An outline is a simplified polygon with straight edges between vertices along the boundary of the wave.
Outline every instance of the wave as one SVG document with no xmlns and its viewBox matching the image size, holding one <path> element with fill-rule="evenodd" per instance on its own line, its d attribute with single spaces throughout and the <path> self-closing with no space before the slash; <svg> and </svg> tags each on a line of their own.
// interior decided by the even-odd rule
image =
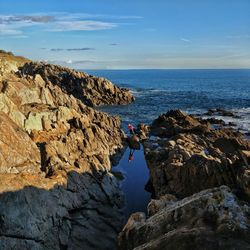
<svg viewBox="0 0 250 250">
<path fill-rule="evenodd" d="M 245 133 L 250 131 L 250 108 L 235 108 L 230 110 L 231 111 L 235 114 L 235 117 L 229 117 L 225 116 L 217 115 L 216 114 L 211 116 L 202 115 L 203 118 L 209 118 L 213 117 L 214 118 L 223 120 L 226 124 L 235 124 L 236 129 L 237 129 L 242 132 Z"/>
<path fill-rule="evenodd" d="M 233 112 L 243 114 L 250 114 L 250 107 L 246 107 L 248 108 L 236 108 L 232 109 Z"/>
</svg>

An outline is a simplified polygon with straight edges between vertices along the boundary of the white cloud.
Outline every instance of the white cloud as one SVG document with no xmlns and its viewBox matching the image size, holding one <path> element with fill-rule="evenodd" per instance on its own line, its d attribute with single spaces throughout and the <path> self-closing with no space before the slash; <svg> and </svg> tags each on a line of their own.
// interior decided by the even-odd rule
<svg viewBox="0 0 250 250">
<path fill-rule="evenodd" d="M 82 31 L 101 30 L 111 29 L 118 26 L 116 25 L 118 24 L 113 23 L 97 21 L 88 20 L 84 20 L 82 21 L 74 21 L 68 22 L 70 21 L 64 21 L 58 22 L 48 31 L 54 31 L 58 32 L 63 31 Z"/>
<path fill-rule="evenodd" d="M 191 42 L 191 40 L 184 38 L 180 38 L 181 41 L 189 43 Z"/>
<path fill-rule="evenodd" d="M 54 13 L 58 20 L 71 20 L 88 19 L 128 19 L 126 20 L 135 19 L 140 19 L 144 18 L 142 16 L 130 15 L 111 15 L 99 14 L 81 13 Z"/>
<path fill-rule="evenodd" d="M 48 21 L 48 17 L 44 17 L 44 19 L 40 16 L 35 17 L 25 16 L 13 16 L 9 15 L 9 16 L 0 15 L 0 36 L 2 35 L 7 36 L 11 36 L 22 35 L 24 32 L 24 28 L 41 25 L 48 22 L 44 20 L 47 19 Z"/>
<path fill-rule="evenodd" d="M 54 16 L 44 15 L 0 15 L 0 23 L 6 23 L 23 22 L 27 22 L 42 23 L 46 23 L 50 22 L 54 20 Z"/>
<path fill-rule="evenodd" d="M 143 18 L 139 16 L 133 16 L 127 15 L 127 16 L 95 14 L 81 13 L 69 13 L 61 12 L 57 13 L 42 14 L 40 13 L 29 15 L 0 15 L 0 35 L 6 35 L 8 36 L 19 35 L 28 31 L 24 28 L 38 26 L 44 31 L 60 32 L 61 31 L 83 31 L 100 30 L 104 30 L 116 28 L 119 24 L 114 21 L 116 19 L 125 19 L 130 20 Z M 112 19 L 113 21 L 108 21 Z"/>
<path fill-rule="evenodd" d="M 6 35 L 10 36 L 15 35 L 21 35 L 22 33 L 22 31 L 16 29 L 12 29 L 7 27 L 0 24 L 0 35 Z"/>
</svg>

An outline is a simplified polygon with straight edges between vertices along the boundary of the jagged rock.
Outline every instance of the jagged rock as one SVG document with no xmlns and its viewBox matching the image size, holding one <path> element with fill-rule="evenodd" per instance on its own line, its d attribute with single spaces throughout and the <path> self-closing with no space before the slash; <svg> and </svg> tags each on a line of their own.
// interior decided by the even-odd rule
<svg viewBox="0 0 250 250">
<path fill-rule="evenodd" d="M 165 250 L 178 249 L 205 249 L 209 250 L 226 249 L 237 249 L 241 250 L 250 248 L 250 243 L 249 236 L 250 232 L 249 225 L 249 205 L 239 202 L 235 195 L 231 193 L 230 189 L 224 185 L 218 188 L 205 190 L 179 201 L 168 204 L 158 212 L 146 220 L 144 214 L 136 215 L 136 220 L 134 219 L 135 215 L 131 216 L 127 224 L 119 236 L 119 249 L 126 250 L 134 249 L 139 250 L 145 249 L 150 250 L 167 249 Z"/>
<path fill-rule="evenodd" d="M 216 109 L 209 109 L 208 112 L 207 111 L 204 115 L 210 116 L 215 115 L 223 116 L 232 117 L 238 118 L 238 116 L 237 116 L 232 112 L 224 109 L 218 108 Z"/>
<path fill-rule="evenodd" d="M 26 118 L 24 114 L 23 113 L 19 111 L 18 107 L 7 97 L 9 96 L 7 96 L 2 93 L 0 93 L 0 111 L 6 113 L 15 123 L 21 127 L 24 127 L 24 122 Z"/>
<path fill-rule="evenodd" d="M 167 113 L 160 116 L 154 121 L 151 127 L 151 134 L 157 136 L 161 136 L 170 137 L 176 135 L 180 133 L 196 133 L 196 134 L 209 132 L 210 130 L 210 126 L 207 126 L 203 124 L 197 119 L 191 116 L 189 116 L 185 113 L 180 110 L 172 110 L 168 112 Z"/>
<path fill-rule="evenodd" d="M 116 178 L 109 172 L 111 168 L 110 157 L 123 149 L 123 140 L 124 134 L 120 128 L 120 119 L 92 109 L 87 105 L 96 105 L 109 103 L 116 104 L 123 104 L 131 102 L 133 98 L 131 93 L 115 86 L 109 81 L 57 66 L 38 63 L 32 63 L 28 60 L 10 55 L 4 55 L 0 54 L 0 120 L 0 225 L 0 249 L 105 249 L 115 249 L 117 233 L 121 230 L 123 219 L 121 209 L 123 205 L 123 197 L 119 190 Z"/>
<path fill-rule="evenodd" d="M 23 130 L 19 127 L 4 113 L 0 111 L 0 173 L 16 173 L 25 172 L 36 173 L 40 173 L 40 152 L 35 144 Z"/>
<path fill-rule="evenodd" d="M 31 130 L 35 130 L 39 131 L 44 129 L 43 128 L 42 120 L 47 118 L 49 120 L 48 118 L 50 114 L 49 112 L 44 112 L 38 113 L 34 112 L 30 112 L 27 119 L 26 118 L 24 126 L 26 131 L 31 132 Z"/>
<path fill-rule="evenodd" d="M 61 123 L 60 128 L 58 127 L 45 133 L 43 131 L 39 132 L 33 132 L 32 136 L 35 141 L 43 145 L 44 156 L 44 160 L 46 163 L 47 168 L 46 172 L 50 174 L 54 173 L 58 169 L 71 169 L 72 167 L 81 169 L 85 171 L 91 172 L 93 167 L 95 169 L 110 170 L 111 165 L 110 162 L 110 155 L 114 154 L 116 149 L 122 146 L 122 137 L 123 135 L 119 129 L 120 125 L 119 119 L 115 120 L 104 114 L 101 115 L 103 123 L 95 124 L 95 118 L 89 114 L 87 124 L 82 118 L 74 118 L 70 120 L 65 124 Z"/>
<path fill-rule="evenodd" d="M 148 216 L 151 216 L 157 213 L 161 210 L 165 208 L 167 205 L 171 205 L 173 203 L 177 201 L 177 198 L 174 196 L 170 194 L 166 194 L 158 199 L 152 199 L 149 203 L 147 209 L 148 207 Z"/>
<path fill-rule="evenodd" d="M 25 60 L 17 73 L 7 71 L 3 76 L 0 85 L 2 92 L 0 95 L 1 102 L 0 109 L 12 118 L 16 123 L 30 134 L 32 138 L 39 146 L 43 154 L 43 169 L 48 174 L 52 174 L 58 169 L 64 169 L 79 168 L 85 171 L 91 171 L 92 168 L 97 169 L 110 169 L 110 162 L 109 158 L 110 154 L 114 154 L 115 150 L 123 146 L 122 143 L 123 134 L 120 129 L 120 122 L 118 118 L 111 118 L 99 112 L 92 110 L 83 104 L 80 100 L 69 94 L 73 85 L 77 87 L 77 92 L 82 93 L 89 87 L 88 80 L 100 82 L 103 88 L 97 84 L 99 90 L 98 94 L 106 98 L 105 86 L 112 88 L 115 93 L 112 101 L 110 95 L 107 101 L 117 103 L 116 94 L 121 98 L 128 95 L 133 99 L 129 91 L 124 91 L 113 85 L 105 79 L 100 79 L 95 77 L 91 77 L 86 74 L 57 66 L 39 63 L 27 63 L 27 65 Z M 94 100 L 100 97 L 90 96 L 88 97 Z"/>
<path fill-rule="evenodd" d="M 152 125 L 152 135 L 158 134 L 157 140 L 152 141 L 149 139 L 144 142 L 145 154 L 150 171 L 151 179 L 155 193 L 158 198 L 163 195 L 170 193 L 180 197 L 184 197 L 195 193 L 207 188 L 216 187 L 222 185 L 227 185 L 233 188 L 239 188 L 248 193 L 246 184 L 242 187 L 243 175 L 247 184 L 247 179 L 248 173 L 245 169 L 249 169 L 242 155 L 242 150 L 249 150 L 248 144 L 242 139 L 242 135 L 234 132 L 233 130 L 227 129 L 215 130 L 210 128 L 209 123 L 207 129 L 197 132 L 197 127 L 204 122 L 200 119 L 199 121 L 192 117 L 180 111 L 171 111 L 166 114 L 159 117 Z M 166 129 L 165 133 L 158 133 L 158 126 Z"/>
<path fill-rule="evenodd" d="M 242 150 L 246 148 L 244 144 L 243 146 L 240 141 L 237 140 L 237 138 L 226 138 L 222 137 L 215 140 L 213 144 L 215 147 L 219 148 L 220 151 L 224 153 L 231 154 L 232 154 L 238 151 L 238 150 Z"/>
<path fill-rule="evenodd" d="M 150 126 L 149 126 L 145 124 L 139 124 L 137 128 L 138 133 L 137 134 L 141 141 L 142 140 L 147 139 L 150 131 Z"/>
<path fill-rule="evenodd" d="M 71 94 L 75 97 L 80 100 L 87 105 L 93 106 L 105 104 L 127 104 L 135 100 L 129 90 L 115 86 L 109 81 L 107 79 L 91 76 L 85 73 L 79 72 L 65 68 L 59 66 L 41 63 L 35 63 L 31 62 L 26 64 L 20 68 L 20 74 L 25 76 L 29 76 L 36 77 L 37 74 L 41 76 L 46 83 L 50 82 L 54 85 L 56 85 L 63 89 L 67 94 Z"/>
<path fill-rule="evenodd" d="M 248 202 L 249 198 L 250 174 L 249 164 L 250 154 L 250 143 L 243 139 L 243 135 L 229 128 L 212 129 L 208 120 L 203 120 L 188 115 L 181 111 L 175 110 L 162 115 L 154 121 L 150 129 L 150 133 L 147 139 L 143 141 L 146 159 L 150 172 L 150 179 L 155 197 L 148 205 L 148 218 L 142 213 L 132 215 L 129 219 L 127 224 L 119 235 L 119 249 L 134 249 L 138 250 L 147 249 L 205 249 L 209 250 L 226 249 L 250 249 L 249 231 L 250 219 L 249 214 L 250 208 Z M 227 185 L 233 189 L 235 194 L 228 187 L 220 185 Z"/>
<path fill-rule="evenodd" d="M 207 118 L 209 119 L 205 119 L 206 121 L 212 124 L 220 125 L 225 126 L 226 125 L 225 121 L 224 121 L 221 119 L 211 118 Z"/>
</svg>

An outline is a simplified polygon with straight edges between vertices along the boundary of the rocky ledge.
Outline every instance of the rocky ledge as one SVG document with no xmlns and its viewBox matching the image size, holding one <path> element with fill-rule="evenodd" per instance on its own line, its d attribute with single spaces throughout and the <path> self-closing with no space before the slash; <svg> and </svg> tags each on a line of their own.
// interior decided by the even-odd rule
<svg viewBox="0 0 250 250">
<path fill-rule="evenodd" d="M 123 198 L 115 178 L 109 171 L 111 167 L 110 157 L 122 148 L 124 135 L 120 127 L 120 121 L 118 117 L 111 117 L 104 113 L 94 110 L 89 106 L 104 104 L 124 104 L 133 101 L 133 97 L 129 91 L 117 87 L 107 80 L 95 77 L 58 66 L 48 64 L 31 62 L 30 60 L 0 51 L 0 58 L 0 197 L 0 249 L 115 249 L 117 233 L 121 230 Z"/>
<path fill-rule="evenodd" d="M 154 196 L 148 206 L 148 215 L 137 213 L 131 216 L 119 237 L 119 249 L 126 249 L 216 249 L 250 249 L 250 207 L 249 203 L 250 191 L 250 142 L 245 140 L 242 134 L 232 129 L 221 127 L 217 129 L 213 128 L 209 121 L 189 115 L 179 110 L 172 110 L 158 117 L 151 126 L 139 125 L 139 136 L 144 139 L 145 156 L 148 164 Z"/>
<path fill-rule="evenodd" d="M 28 62 L 19 68 L 19 74 L 26 77 L 28 76 L 33 78 L 37 75 L 40 75 L 47 85 L 58 86 L 68 95 L 72 95 L 76 98 L 80 100 L 85 104 L 89 106 L 96 106 L 106 104 L 128 104 L 134 101 L 134 97 L 129 90 L 124 88 L 120 88 L 114 85 L 108 80 L 104 78 L 96 77 L 82 72 L 78 72 L 74 70 L 55 65 L 44 63 L 40 63 Z"/>
</svg>

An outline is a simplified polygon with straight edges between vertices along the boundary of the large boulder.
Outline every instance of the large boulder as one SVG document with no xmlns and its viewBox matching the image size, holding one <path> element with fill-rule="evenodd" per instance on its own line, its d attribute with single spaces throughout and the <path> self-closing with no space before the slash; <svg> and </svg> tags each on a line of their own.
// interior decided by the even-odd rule
<svg viewBox="0 0 250 250">
<path fill-rule="evenodd" d="M 154 121 L 151 127 L 151 134 L 157 136 L 171 137 L 180 133 L 202 133 L 207 132 L 210 130 L 210 126 L 203 125 L 199 120 L 194 117 L 188 115 L 184 112 L 180 110 L 171 110 L 166 113 L 161 115 L 155 120 Z"/>
<path fill-rule="evenodd" d="M 143 214 L 139 213 L 132 215 L 121 233 L 118 240 L 119 244 L 119 249 L 124 250 L 136 249 L 137 250 L 153 250 L 191 249 L 222 250 L 226 249 L 233 250 L 233 249 L 242 250 L 250 248 L 249 205 L 238 201 L 236 197 L 226 185 L 221 187 L 202 191 L 182 200 L 169 203 L 159 211 L 147 219 Z"/>
<path fill-rule="evenodd" d="M 149 135 L 150 130 L 150 126 L 145 124 L 142 124 L 142 123 L 138 125 L 137 128 L 137 132 L 138 130 L 137 134 L 140 139 L 143 140 L 147 139 Z"/>
</svg>

